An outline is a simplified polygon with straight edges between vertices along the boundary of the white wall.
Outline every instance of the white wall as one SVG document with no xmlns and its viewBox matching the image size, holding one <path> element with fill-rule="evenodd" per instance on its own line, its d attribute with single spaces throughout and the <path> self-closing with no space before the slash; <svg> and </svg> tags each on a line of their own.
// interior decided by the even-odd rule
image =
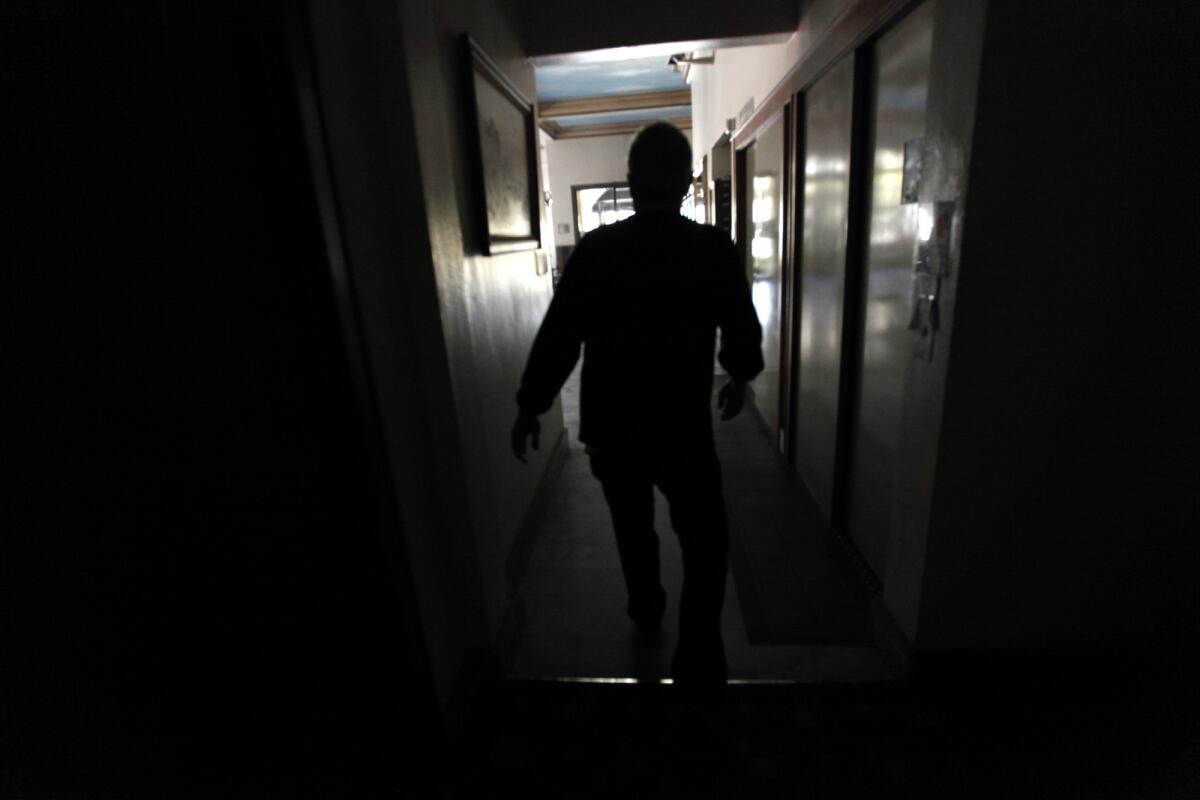
<svg viewBox="0 0 1200 800">
<path fill-rule="evenodd" d="M 692 81 L 693 103 L 693 132 L 697 146 L 693 158 L 698 162 L 709 150 L 726 129 L 726 119 L 736 118 L 747 101 L 753 98 L 756 105 L 763 100 L 785 75 L 798 58 L 798 35 L 793 35 L 786 43 L 721 49 L 716 52 L 714 65 L 696 65 Z"/>
<path fill-rule="evenodd" d="M 726 129 L 726 120 L 737 117 L 748 101 L 753 99 L 755 108 L 764 100 L 819 37 L 846 4 L 846 0 L 814 0 L 805 8 L 797 31 L 785 43 L 727 48 L 716 51 L 714 64 L 708 65 L 695 65 L 692 79 L 694 160 L 698 163 Z"/>
<path fill-rule="evenodd" d="M 551 211 L 555 246 L 575 245 L 575 225 L 572 202 L 571 186 L 610 181 L 625 182 L 627 173 L 627 153 L 634 134 L 554 140 L 546 141 L 546 159 L 553 201 Z M 559 233 L 559 224 L 570 224 L 568 233 Z"/>
</svg>

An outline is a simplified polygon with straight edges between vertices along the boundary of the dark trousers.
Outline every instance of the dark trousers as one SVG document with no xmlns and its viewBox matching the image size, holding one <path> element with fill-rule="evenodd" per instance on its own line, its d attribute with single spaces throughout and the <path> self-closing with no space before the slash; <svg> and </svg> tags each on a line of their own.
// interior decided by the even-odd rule
<svg viewBox="0 0 1200 800">
<path fill-rule="evenodd" d="M 671 671 L 676 684 L 708 684 L 725 681 L 726 668 L 719 624 L 727 573 L 728 531 L 718 459 L 710 444 L 701 448 L 672 448 L 666 453 L 598 449 L 591 454 L 592 473 L 600 480 L 610 510 L 629 599 L 630 617 L 661 611 L 664 594 L 660 578 L 659 542 L 654 527 L 654 486 L 658 486 L 669 503 L 670 519 L 681 545 L 684 569 L 678 640 Z"/>
</svg>

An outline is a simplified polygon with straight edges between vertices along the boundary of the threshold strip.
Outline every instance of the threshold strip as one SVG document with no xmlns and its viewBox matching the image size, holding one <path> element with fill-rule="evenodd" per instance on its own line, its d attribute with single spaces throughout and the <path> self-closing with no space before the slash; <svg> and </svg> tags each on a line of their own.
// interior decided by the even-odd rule
<svg viewBox="0 0 1200 800">
<path fill-rule="evenodd" d="M 551 677 L 532 679 L 515 679 L 510 682 L 525 683 L 599 684 L 628 685 L 673 685 L 673 679 L 669 678 L 649 679 L 626 677 Z M 800 685 L 812 682 L 790 679 L 782 679 L 758 678 L 742 679 L 727 679 L 726 685 Z"/>
</svg>

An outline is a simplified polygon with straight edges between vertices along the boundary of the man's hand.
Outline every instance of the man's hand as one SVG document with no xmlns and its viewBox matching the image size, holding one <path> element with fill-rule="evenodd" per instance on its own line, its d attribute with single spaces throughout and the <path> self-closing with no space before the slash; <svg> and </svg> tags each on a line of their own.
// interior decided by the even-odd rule
<svg viewBox="0 0 1200 800">
<path fill-rule="evenodd" d="M 520 411 L 512 427 L 511 438 L 512 449 L 517 459 L 523 463 L 527 463 L 525 456 L 526 452 L 526 441 L 531 438 L 533 450 L 539 449 L 540 424 L 536 415 Z"/>
<path fill-rule="evenodd" d="M 744 404 L 746 384 L 732 379 L 722 387 L 718 395 L 718 408 L 722 409 L 721 420 L 727 421 L 737 416 L 740 412 Z"/>
</svg>

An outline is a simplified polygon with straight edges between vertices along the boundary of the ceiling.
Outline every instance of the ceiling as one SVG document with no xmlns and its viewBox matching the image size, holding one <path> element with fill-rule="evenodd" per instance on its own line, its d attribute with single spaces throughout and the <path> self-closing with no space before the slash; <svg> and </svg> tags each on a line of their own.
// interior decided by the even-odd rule
<svg viewBox="0 0 1200 800">
<path fill-rule="evenodd" d="M 578 53 L 551 63 L 535 63 L 539 112 L 543 128 L 554 138 L 609 135 L 634 131 L 653 121 L 668 120 L 681 127 L 690 127 L 690 89 L 681 72 L 674 71 L 668 64 L 669 54 L 665 53 L 615 59 L 613 50 L 593 53 Z"/>
<path fill-rule="evenodd" d="M 667 56 L 652 56 L 619 61 L 603 61 L 535 66 L 537 85 L 537 98 L 540 102 L 592 97 L 686 89 L 687 85 L 681 73 L 670 70 Z"/>
</svg>

